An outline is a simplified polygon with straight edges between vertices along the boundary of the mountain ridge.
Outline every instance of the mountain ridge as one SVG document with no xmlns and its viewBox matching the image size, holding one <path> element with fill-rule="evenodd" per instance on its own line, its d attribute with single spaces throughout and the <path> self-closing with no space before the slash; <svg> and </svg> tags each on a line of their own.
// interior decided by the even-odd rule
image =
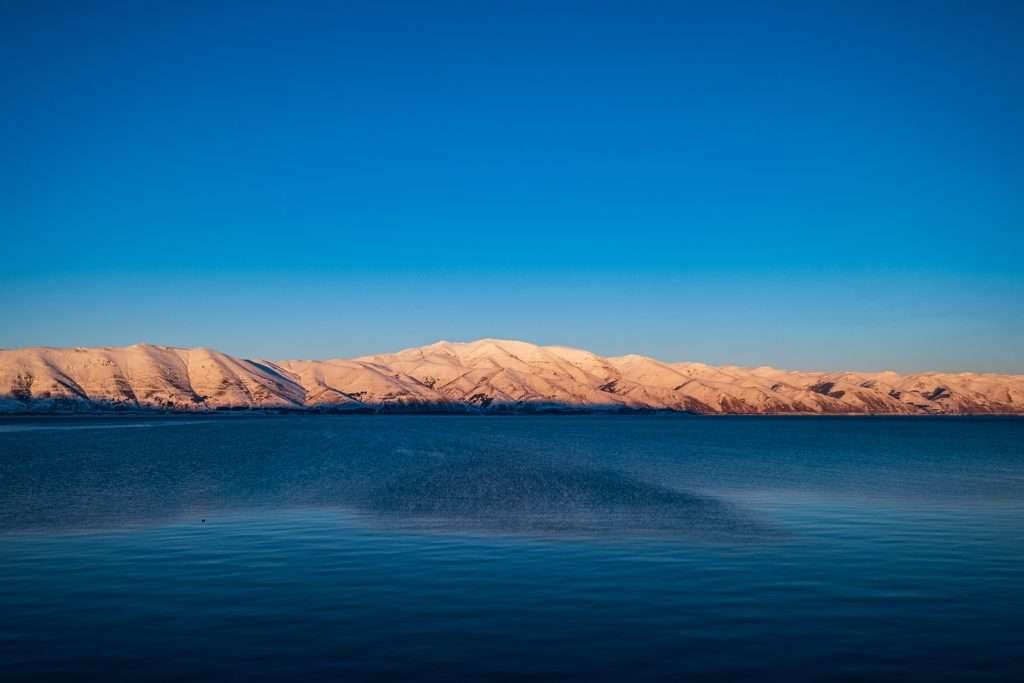
<svg viewBox="0 0 1024 683">
<path fill-rule="evenodd" d="M 636 354 L 608 357 L 568 346 L 543 346 L 521 341 L 487 338 L 469 342 L 440 341 L 394 352 L 324 360 L 274 360 L 238 358 L 208 347 L 185 348 L 143 343 L 120 347 L 34 347 L 0 350 L 0 413 L 147 410 L 182 412 L 249 409 L 319 411 L 400 411 L 405 412 L 670 411 L 706 414 L 841 414 L 950 415 L 1024 414 L 1024 375 L 986 373 L 810 371 L 666 361 Z"/>
</svg>

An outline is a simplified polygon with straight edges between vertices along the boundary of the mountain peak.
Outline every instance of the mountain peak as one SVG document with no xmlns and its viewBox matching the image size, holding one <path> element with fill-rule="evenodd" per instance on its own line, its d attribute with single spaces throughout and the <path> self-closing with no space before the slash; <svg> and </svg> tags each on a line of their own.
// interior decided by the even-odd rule
<svg viewBox="0 0 1024 683">
<path fill-rule="evenodd" d="M 125 347 L 81 348 L 32 348 L 0 350 L 0 412 L 123 409 L 154 409 L 186 411 L 238 408 L 325 410 L 376 410 L 529 411 L 543 409 L 632 410 L 666 410 L 702 413 L 1024 414 L 1024 376 L 969 373 L 917 373 L 795 372 L 768 367 L 711 366 L 700 363 L 667 363 L 638 353 L 604 358 L 586 350 L 507 339 L 486 338 L 465 342 L 440 341 L 391 353 L 326 361 L 249 361 L 207 347 L 179 348 L 143 343 Z"/>
</svg>

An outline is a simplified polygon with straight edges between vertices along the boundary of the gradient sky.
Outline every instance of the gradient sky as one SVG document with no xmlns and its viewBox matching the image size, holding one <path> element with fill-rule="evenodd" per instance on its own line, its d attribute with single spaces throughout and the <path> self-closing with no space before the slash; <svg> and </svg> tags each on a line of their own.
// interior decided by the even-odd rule
<svg viewBox="0 0 1024 683">
<path fill-rule="evenodd" d="M 211 346 L 240 355 L 275 358 L 344 356 L 488 336 L 579 346 L 604 354 L 643 353 L 670 360 L 809 368 L 1024 371 L 1024 2 L 681 3 L 60 3 L 0 1 L 0 238 L 0 346 L 155 343 Z"/>
</svg>

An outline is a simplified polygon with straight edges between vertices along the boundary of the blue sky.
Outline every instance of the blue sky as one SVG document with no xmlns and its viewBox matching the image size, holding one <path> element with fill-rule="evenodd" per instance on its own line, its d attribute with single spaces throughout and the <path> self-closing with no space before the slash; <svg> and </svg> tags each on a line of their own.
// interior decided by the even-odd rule
<svg viewBox="0 0 1024 683">
<path fill-rule="evenodd" d="M 127 4 L 32 2 L 0 5 L 1 129 L 0 194 L 4 264 L 0 271 L 0 346 L 125 344 L 138 341 L 211 346 L 242 355 L 277 358 L 346 356 L 450 339 L 496 336 L 581 346 L 605 354 L 637 352 L 674 360 L 816 368 L 1024 371 L 1024 135 L 1024 6 L 1019 3 L 553 3 L 145 3 Z"/>
</svg>

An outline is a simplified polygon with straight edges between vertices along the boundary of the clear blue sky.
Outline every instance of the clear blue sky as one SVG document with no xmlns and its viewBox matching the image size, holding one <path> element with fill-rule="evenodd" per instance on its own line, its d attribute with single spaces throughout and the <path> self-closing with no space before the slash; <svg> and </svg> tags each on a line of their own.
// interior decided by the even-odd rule
<svg viewBox="0 0 1024 683">
<path fill-rule="evenodd" d="M 0 1 L 0 132 L 0 253 L 0 346 L 154 343 L 213 346 L 242 356 L 335 357 L 487 335 L 580 346 L 605 354 L 639 352 L 667 359 L 809 368 L 1024 370 L 1024 2 L 676 3 L 55 3 Z"/>
</svg>

